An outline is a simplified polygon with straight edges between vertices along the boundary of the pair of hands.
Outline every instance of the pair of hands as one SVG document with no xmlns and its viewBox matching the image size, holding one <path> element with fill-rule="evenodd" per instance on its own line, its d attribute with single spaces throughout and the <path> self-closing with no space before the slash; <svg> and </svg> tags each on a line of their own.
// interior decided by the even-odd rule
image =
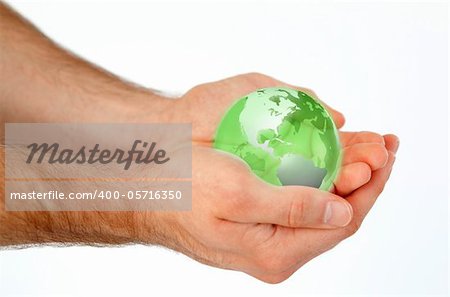
<svg viewBox="0 0 450 297">
<path fill-rule="evenodd" d="M 277 283 L 286 279 L 308 261 L 338 244 L 342 240 L 355 233 L 387 182 L 392 169 L 399 143 L 395 135 L 382 136 L 372 132 L 339 132 L 343 151 L 343 162 L 341 171 L 332 191 L 327 192 L 312 188 L 299 186 L 278 187 L 267 184 L 255 176 L 243 162 L 225 153 L 211 148 L 215 129 L 224 113 L 236 99 L 259 88 L 275 86 L 287 86 L 299 89 L 317 98 L 311 90 L 291 86 L 261 74 L 252 73 L 194 87 L 177 102 L 170 119 L 179 122 L 192 122 L 193 132 L 193 198 L 191 212 L 164 212 L 147 214 L 147 223 L 158 226 L 158 238 L 164 238 L 163 244 L 208 265 L 243 271 L 265 282 Z M 344 125 L 343 115 L 327 106 L 338 128 Z"/>
<path fill-rule="evenodd" d="M 385 185 L 391 171 L 399 140 L 393 135 L 382 136 L 369 132 L 350 133 L 340 132 L 341 142 L 344 148 L 343 168 L 332 193 L 300 186 L 276 187 L 259 180 L 243 162 L 227 154 L 212 149 L 211 145 L 216 127 L 225 112 L 236 99 L 259 88 L 287 85 L 269 77 L 259 74 L 247 74 L 195 87 L 178 100 L 169 100 L 123 81 L 64 51 L 0 1 L 0 26 L 2 30 L 0 41 L 2 52 L 0 77 L 2 81 L 0 93 L 2 123 L 13 122 L 191 122 L 193 129 L 193 191 L 192 212 L 4 212 L 4 197 L 0 201 L 0 245 L 30 244 L 50 242 L 101 243 L 114 244 L 136 242 L 158 243 L 186 254 L 206 264 L 245 272 L 261 280 L 272 283 L 283 281 L 309 260 L 331 248 L 356 231 Z M 338 127 L 342 127 L 345 118 L 339 113 L 328 107 Z M 0 157 L 0 175 L 4 176 L 4 165 Z M 4 129 L 0 129 L 0 139 L 4 137 Z M 310 90 L 302 90 L 317 98 Z"/>
</svg>

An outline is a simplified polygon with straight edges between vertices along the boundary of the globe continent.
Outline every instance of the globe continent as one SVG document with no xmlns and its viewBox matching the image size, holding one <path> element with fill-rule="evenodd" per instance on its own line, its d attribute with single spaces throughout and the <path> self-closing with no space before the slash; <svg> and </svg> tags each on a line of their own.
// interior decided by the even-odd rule
<svg viewBox="0 0 450 297">
<path fill-rule="evenodd" d="M 341 158 L 341 151 L 337 129 L 329 113 L 320 103 L 305 93 L 297 90 L 282 87 L 259 89 L 238 100 L 227 112 L 220 123 L 216 132 L 214 143 L 215 148 L 232 154 L 244 160 L 255 174 L 268 183 L 275 185 L 296 185 L 309 186 L 327 190 L 331 188 L 340 168 Z"/>
</svg>

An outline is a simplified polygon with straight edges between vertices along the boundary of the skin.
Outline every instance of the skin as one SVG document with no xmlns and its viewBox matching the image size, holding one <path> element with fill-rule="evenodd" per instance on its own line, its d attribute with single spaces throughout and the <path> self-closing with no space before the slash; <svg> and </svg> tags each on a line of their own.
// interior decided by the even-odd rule
<svg viewBox="0 0 450 297">
<path fill-rule="evenodd" d="M 277 283 L 286 279 L 308 261 L 328 250 L 356 232 L 383 189 L 390 175 L 399 143 L 398 138 L 391 134 L 382 136 L 373 132 L 339 132 L 344 153 L 342 170 L 331 192 L 300 186 L 276 187 L 265 183 L 252 174 L 243 162 L 225 153 L 214 150 L 211 146 L 215 128 L 226 110 L 236 99 L 259 88 L 277 86 L 287 86 L 299 89 L 317 98 L 312 90 L 286 84 L 263 74 L 250 73 L 196 86 L 176 100 L 168 99 L 149 90 L 129 83 L 61 49 L 8 7 L 0 3 L 0 68 L 1 134 L 6 122 L 183 122 L 192 123 L 193 147 L 192 212 L 6 212 L 4 206 L 4 182 L 0 186 L 0 245 L 7 247 L 52 243 L 102 245 L 138 243 L 161 245 L 183 253 L 203 263 L 217 267 L 242 271 L 268 283 Z M 345 124 L 344 116 L 327 105 L 339 129 Z M 4 158 L 1 159 L 0 173 L 4 181 Z"/>
</svg>

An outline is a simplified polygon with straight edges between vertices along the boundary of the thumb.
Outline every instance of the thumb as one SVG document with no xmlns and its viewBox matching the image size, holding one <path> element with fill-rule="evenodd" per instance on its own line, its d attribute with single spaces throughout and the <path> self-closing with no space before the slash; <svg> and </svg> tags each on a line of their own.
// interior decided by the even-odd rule
<svg viewBox="0 0 450 297">
<path fill-rule="evenodd" d="M 281 187 L 267 185 L 257 188 L 254 192 L 242 199 L 251 199 L 251 203 L 242 203 L 245 207 L 234 213 L 232 220 L 245 223 L 265 223 L 278 225 L 295 228 L 301 227 L 312 228 L 333 228 L 344 227 L 351 221 L 353 214 L 352 206 L 344 199 L 331 193 L 310 187 L 296 186 L 285 186 Z"/>
</svg>

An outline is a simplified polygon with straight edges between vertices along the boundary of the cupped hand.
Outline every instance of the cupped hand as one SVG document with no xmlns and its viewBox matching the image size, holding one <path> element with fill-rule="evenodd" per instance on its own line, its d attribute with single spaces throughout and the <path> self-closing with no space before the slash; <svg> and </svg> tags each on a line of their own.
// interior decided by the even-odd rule
<svg viewBox="0 0 450 297">
<path fill-rule="evenodd" d="M 302 87 L 294 86 L 277 80 L 271 77 L 257 73 L 249 73 L 210 83 L 201 84 L 189 90 L 177 104 L 177 112 L 174 118 L 178 121 L 192 122 L 193 132 L 193 142 L 195 146 L 204 146 L 211 147 L 214 139 L 215 130 L 224 114 L 236 100 L 260 88 L 284 86 L 303 91 L 322 103 L 332 116 L 338 129 L 342 128 L 345 122 L 344 115 L 320 100 L 313 90 Z M 343 161 L 341 171 L 332 191 L 342 196 L 348 195 L 352 191 L 367 183 L 370 179 L 372 171 L 379 169 L 386 164 L 388 156 L 383 137 L 376 133 L 366 131 L 360 132 L 343 132 L 339 131 L 343 152 Z"/>
<path fill-rule="evenodd" d="M 213 83 L 198 86 L 189 91 L 179 102 L 180 111 L 176 113 L 177 121 L 193 122 L 193 169 L 192 212 L 164 212 L 154 214 L 166 246 L 179 251 L 203 263 L 218 267 L 243 271 L 265 282 L 276 283 L 285 280 L 309 260 L 331 248 L 356 231 L 367 213 L 383 189 L 392 169 L 395 153 L 398 147 L 398 139 L 392 135 L 381 136 L 372 132 L 339 132 L 344 153 L 342 170 L 331 192 L 300 186 L 277 187 L 266 183 L 253 174 L 245 163 L 231 155 L 211 148 L 215 128 L 226 110 L 235 99 L 260 88 L 287 85 L 266 76 L 258 74 L 248 74 Z M 344 124 L 344 117 L 338 112 L 327 106 L 339 128 Z M 312 91 L 291 86 L 306 92 L 317 98 Z"/>
</svg>

